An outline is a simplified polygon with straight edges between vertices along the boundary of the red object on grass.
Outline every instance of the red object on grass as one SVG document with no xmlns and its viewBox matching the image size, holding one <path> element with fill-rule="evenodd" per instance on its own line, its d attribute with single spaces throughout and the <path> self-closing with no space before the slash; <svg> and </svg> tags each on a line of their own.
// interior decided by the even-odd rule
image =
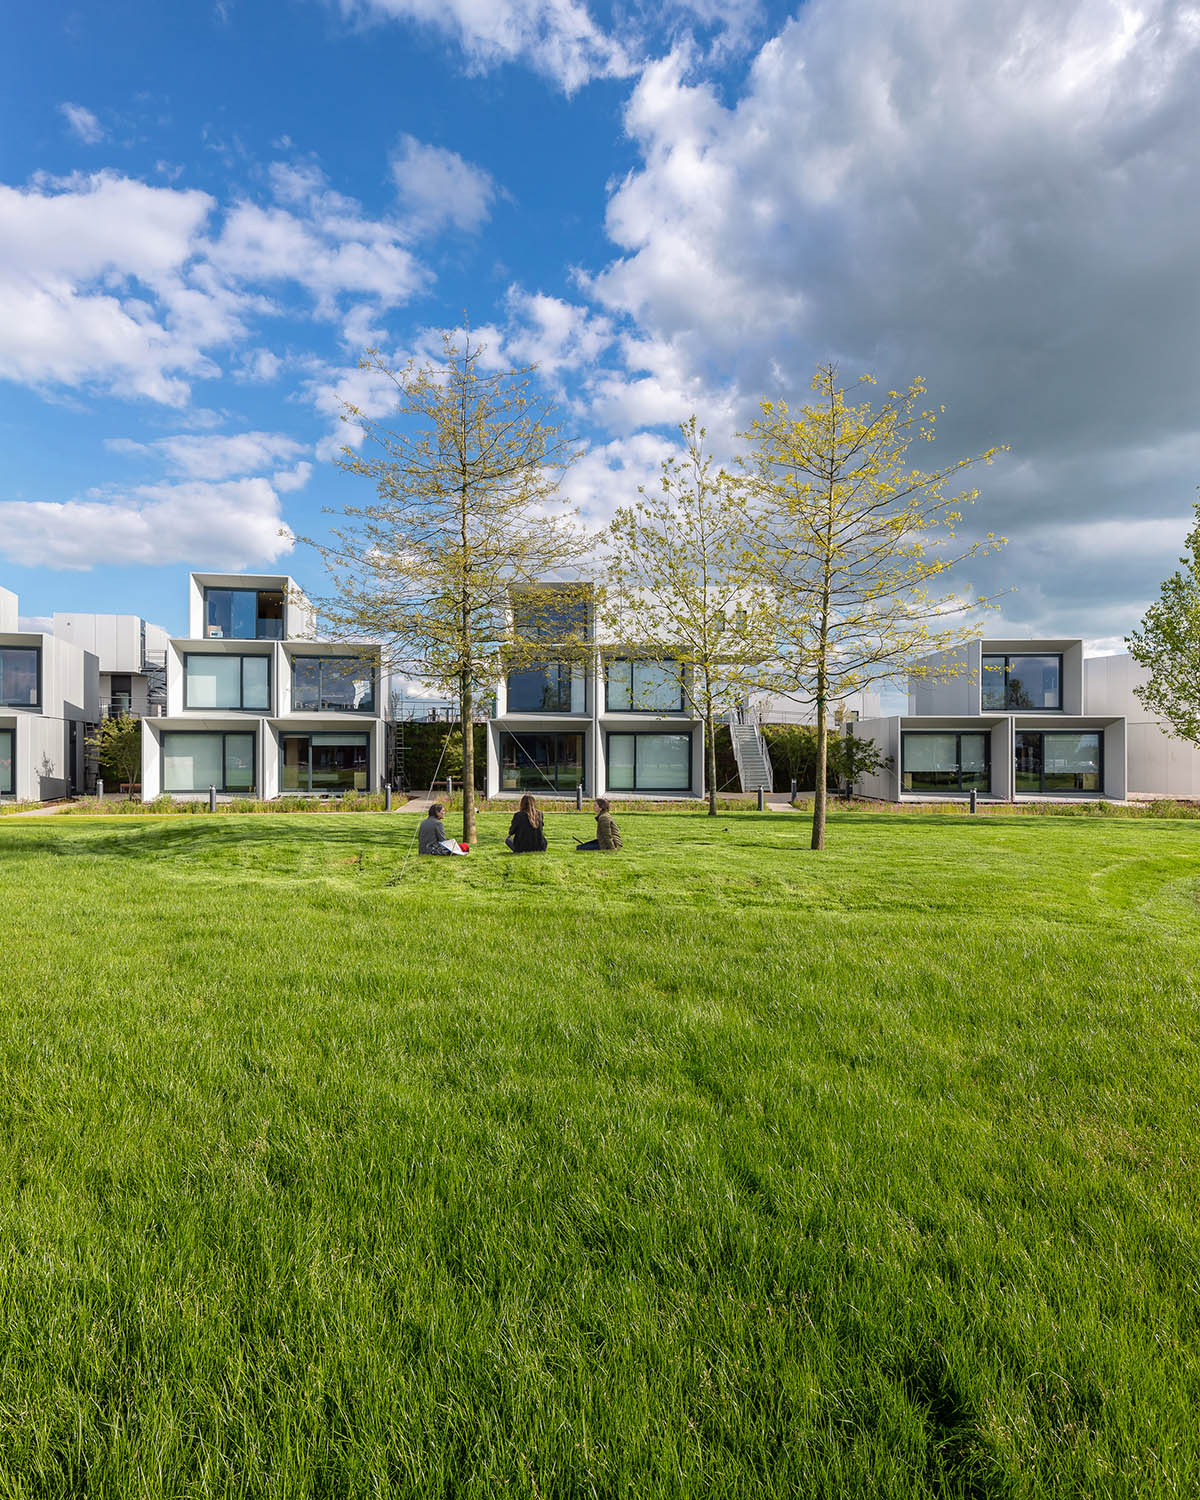
<svg viewBox="0 0 1200 1500">
<path fill-rule="evenodd" d="M 463 852 L 469 852 L 469 845 L 465 842 L 461 842 L 459 846 Z"/>
</svg>

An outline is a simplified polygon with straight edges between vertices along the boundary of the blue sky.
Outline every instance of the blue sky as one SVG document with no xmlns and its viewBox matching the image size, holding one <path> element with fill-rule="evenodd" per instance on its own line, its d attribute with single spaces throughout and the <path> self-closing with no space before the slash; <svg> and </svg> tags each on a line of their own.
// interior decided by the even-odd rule
<svg viewBox="0 0 1200 1500">
<path fill-rule="evenodd" d="M 1180 550 L 1200 476 L 1196 397 L 1200 381 L 1200 6 L 1187 0 L 954 3 L 950 0 L 809 0 L 799 9 L 744 0 L 589 8 L 582 0 L 239 0 L 168 6 L 132 3 L 13 10 L 0 70 L 0 576 L 32 618 L 60 609 L 132 611 L 181 631 L 188 567 L 276 568 L 321 591 L 315 558 L 280 532 L 319 530 L 324 506 L 356 502 L 359 483 L 334 468 L 340 398 L 382 411 L 381 393 L 356 370 L 368 342 L 402 363 L 467 311 L 501 360 L 538 362 L 588 449 L 566 487 L 596 525 L 657 469 L 679 422 L 694 409 L 727 454 L 763 395 L 803 399 L 814 363 L 828 358 L 896 384 L 921 374 L 947 410 L 939 452 L 945 460 L 1002 441 L 1012 452 L 986 476 L 973 524 L 1010 536 L 1009 548 L 961 581 L 978 591 L 1011 588 L 996 629 L 1082 636 L 1108 650 L 1132 627 Z"/>
</svg>

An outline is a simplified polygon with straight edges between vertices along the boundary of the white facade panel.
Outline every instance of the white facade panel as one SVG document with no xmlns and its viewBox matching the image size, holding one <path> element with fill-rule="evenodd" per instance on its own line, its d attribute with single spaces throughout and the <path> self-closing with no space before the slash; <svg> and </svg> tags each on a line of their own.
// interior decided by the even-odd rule
<svg viewBox="0 0 1200 1500">
<path fill-rule="evenodd" d="M 16 593 L 0 586 L 0 633 L 16 633 L 19 628 L 19 599 Z"/>
</svg>

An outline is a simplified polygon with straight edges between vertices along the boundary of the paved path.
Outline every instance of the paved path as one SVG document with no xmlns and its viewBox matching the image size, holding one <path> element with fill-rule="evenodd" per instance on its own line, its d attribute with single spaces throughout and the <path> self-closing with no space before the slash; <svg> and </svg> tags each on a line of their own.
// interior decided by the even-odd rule
<svg viewBox="0 0 1200 1500">
<path fill-rule="evenodd" d="M 20 812 L 4 815 L 10 818 L 35 817 L 43 817 L 55 815 L 66 811 L 71 804 L 67 802 L 61 802 L 42 806 Z"/>
</svg>

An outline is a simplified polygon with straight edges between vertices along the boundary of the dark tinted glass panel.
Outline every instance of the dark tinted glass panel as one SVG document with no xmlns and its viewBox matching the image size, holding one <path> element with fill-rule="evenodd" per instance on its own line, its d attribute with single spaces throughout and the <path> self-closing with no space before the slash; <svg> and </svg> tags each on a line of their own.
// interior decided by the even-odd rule
<svg viewBox="0 0 1200 1500">
<path fill-rule="evenodd" d="M 306 710 L 315 711 L 319 709 L 321 685 L 320 662 L 314 659 L 297 659 L 293 666 L 293 711 Z"/>
<path fill-rule="evenodd" d="M 1015 738 L 1015 788 L 1018 793 L 1036 793 L 1042 791 L 1042 736 L 1036 733 L 1018 732 Z"/>
<path fill-rule="evenodd" d="M 0 651 L 0 703 L 6 706 L 39 707 L 39 693 L 38 650 L 33 648 L 2 647 Z"/>
<path fill-rule="evenodd" d="M 255 630 L 251 633 L 259 639 L 283 639 L 283 620 L 284 598 L 282 591 L 260 591 L 255 595 L 256 605 Z"/>
<path fill-rule="evenodd" d="M 15 789 L 14 774 L 14 732 L 10 730 L 0 731 L 0 795 L 12 795 Z"/>
<path fill-rule="evenodd" d="M 1044 790 L 1048 792 L 1101 792 L 1101 762 L 1100 733 L 1076 734 L 1047 733 L 1043 737 L 1043 756 Z"/>
<path fill-rule="evenodd" d="M 959 752 L 962 790 L 987 791 L 990 784 L 988 750 L 988 736 L 981 734 L 964 734 L 959 736 Z"/>
<path fill-rule="evenodd" d="M 1014 710 L 1057 709 L 1061 707 L 1061 658 L 1056 655 L 1024 655 L 1008 657 L 1007 684 L 1007 708 Z"/>
<path fill-rule="evenodd" d="M 307 737 L 284 736 L 282 748 L 281 788 L 284 792 L 299 792 L 308 790 L 308 763 L 309 745 Z"/>
<path fill-rule="evenodd" d="M 501 735 L 501 789 L 507 791 L 525 791 L 572 790 L 583 783 L 584 739 L 583 734 L 519 734 L 505 733 Z"/>
<path fill-rule="evenodd" d="M 586 597 L 574 592 L 550 593 L 523 598 L 518 595 L 513 602 L 514 633 L 523 640 L 561 640 L 584 637 L 587 631 L 588 609 Z"/>
<path fill-rule="evenodd" d="M 511 672 L 508 677 L 509 712 L 571 712 L 571 676 L 569 668 L 555 664 L 537 664 Z"/>
<path fill-rule="evenodd" d="M 632 669 L 633 665 L 631 661 L 612 661 L 607 664 L 606 673 L 606 706 L 611 711 L 628 711 L 632 706 Z"/>
<path fill-rule="evenodd" d="M 313 735 L 311 739 L 312 790 L 323 792 L 344 792 L 354 790 L 365 790 L 367 785 L 367 743 L 365 737 L 348 738 L 329 735 Z"/>
<path fill-rule="evenodd" d="M 254 736 L 250 734 L 226 734 L 224 741 L 225 789 L 232 791 L 248 791 L 254 788 Z"/>
<path fill-rule="evenodd" d="M 1006 684 L 1005 657 L 984 655 L 982 659 L 981 692 L 981 706 L 984 711 L 1004 712 L 1006 705 Z"/>
</svg>

